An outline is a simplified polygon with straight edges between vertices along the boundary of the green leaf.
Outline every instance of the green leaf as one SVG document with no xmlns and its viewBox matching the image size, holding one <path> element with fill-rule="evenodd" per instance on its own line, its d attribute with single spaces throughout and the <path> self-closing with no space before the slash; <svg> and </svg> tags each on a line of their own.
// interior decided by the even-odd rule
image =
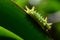
<svg viewBox="0 0 60 40">
<path fill-rule="evenodd" d="M 12 32 L 0 26 L 0 36 L 12 38 L 16 40 L 23 40 L 23 39 Z"/>
<path fill-rule="evenodd" d="M 50 40 L 50 38 L 43 32 L 38 24 L 31 18 L 29 17 L 31 16 L 29 16 L 19 7 L 15 4 L 13 3 L 9 0 L 0 0 L 0 25 L 9 30 L 23 38 L 25 40 Z"/>
<path fill-rule="evenodd" d="M 23 8 L 28 4 L 28 0 L 22 0 L 24 1 L 18 0 L 11 0 L 12 2 L 18 5 L 22 8 Z"/>
</svg>

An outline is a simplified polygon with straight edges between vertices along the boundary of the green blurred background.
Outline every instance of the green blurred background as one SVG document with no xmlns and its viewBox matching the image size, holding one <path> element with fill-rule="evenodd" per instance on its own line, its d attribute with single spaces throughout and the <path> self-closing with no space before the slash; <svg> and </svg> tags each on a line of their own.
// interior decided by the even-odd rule
<svg viewBox="0 0 60 40">
<path fill-rule="evenodd" d="M 27 40 L 51 40 L 51 37 L 50 37 L 43 31 L 42 30 L 38 24 L 28 15 L 25 13 L 23 9 L 25 9 L 25 7 L 26 5 L 31 8 L 31 6 L 34 6 L 30 4 L 29 5 L 29 0 L 0 0 L 0 26 L 1 26 L 9 31 L 10 31 L 22 38 L 22 39 Z M 34 5 L 39 13 L 42 13 L 43 16 L 49 15 L 47 14 L 50 13 L 48 14 L 53 13 L 59 10 L 60 10 L 60 4 L 59 0 L 43 0 L 39 3 L 36 4 L 38 5 Z M 54 35 L 59 39 L 60 38 L 59 36 L 60 34 L 57 36 L 57 35 L 60 31 L 60 30 L 56 30 L 60 27 L 60 25 L 57 24 L 60 24 L 60 23 L 56 23 L 52 26 L 54 26 Z M 9 39 L 12 40 L 14 39 L 11 39 L 15 37 L 13 37 Z M 3 38 L 6 37 L 5 34 Z M 7 31 L 6 35 L 8 33 Z M 8 35 L 7 39 L 9 37 Z M 3 34 L 0 34 L 0 36 L 1 35 Z M 0 37 L 1 38 L 3 36 Z M 15 38 L 14 40 L 16 40 Z M 34 1 L 33 0 L 33 2 L 34 2 Z M 46 3 L 46 4 L 45 5 L 45 3 Z M 56 25 L 55 26 L 55 24 L 56 24 Z M 58 26 L 57 27 L 57 25 L 58 25 Z M 1 32 L 1 31 L 0 30 L 0 32 Z M 3 32 L 4 32 L 4 31 L 3 30 Z M 9 33 L 9 35 L 10 35 L 10 34 Z M 12 35 L 11 34 L 11 36 L 12 36 Z M 2 38 L 2 40 L 3 40 L 3 39 Z M 59 38 L 58 38 L 58 37 L 59 37 Z"/>
</svg>

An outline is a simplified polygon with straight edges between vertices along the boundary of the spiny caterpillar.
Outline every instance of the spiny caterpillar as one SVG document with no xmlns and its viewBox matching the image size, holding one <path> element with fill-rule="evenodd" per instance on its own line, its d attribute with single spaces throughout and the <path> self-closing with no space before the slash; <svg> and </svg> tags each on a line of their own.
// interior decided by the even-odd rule
<svg viewBox="0 0 60 40">
<path fill-rule="evenodd" d="M 51 29 L 51 27 L 52 23 L 48 23 L 47 21 L 47 17 L 45 18 L 43 18 L 43 16 L 37 12 L 36 13 L 35 7 L 32 7 L 32 9 L 29 9 L 26 5 L 26 9 L 25 12 L 37 21 L 40 26 L 42 24 L 43 25 L 42 28 L 43 30 L 47 31 Z"/>
</svg>

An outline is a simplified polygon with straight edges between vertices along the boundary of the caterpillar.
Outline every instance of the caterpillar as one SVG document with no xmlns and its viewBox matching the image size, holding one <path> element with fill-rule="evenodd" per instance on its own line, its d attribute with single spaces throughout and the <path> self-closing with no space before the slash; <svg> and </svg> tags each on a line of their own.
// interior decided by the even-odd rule
<svg viewBox="0 0 60 40">
<path fill-rule="evenodd" d="M 47 17 L 45 18 L 41 15 L 41 13 L 39 13 L 36 11 L 34 6 L 32 7 L 32 9 L 30 9 L 26 6 L 26 10 L 24 11 L 34 19 L 38 22 L 39 25 L 41 25 L 42 29 L 44 30 L 47 31 L 51 29 L 51 25 L 52 25 L 52 23 L 49 23 L 47 22 Z M 43 24 L 41 25 L 41 24 Z M 43 25 L 43 26 L 42 26 Z"/>
</svg>

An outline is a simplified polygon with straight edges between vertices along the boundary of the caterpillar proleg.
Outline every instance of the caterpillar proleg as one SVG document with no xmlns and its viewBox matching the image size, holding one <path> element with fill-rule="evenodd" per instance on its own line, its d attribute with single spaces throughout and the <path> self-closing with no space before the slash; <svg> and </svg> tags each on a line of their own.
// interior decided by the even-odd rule
<svg viewBox="0 0 60 40">
<path fill-rule="evenodd" d="M 43 24 L 41 25 L 43 25 L 42 28 L 43 30 L 47 31 L 51 29 L 51 27 L 52 23 L 48 23 L 47 21 L 47 17 L 45 18 L 39 13 L 36 11 L 34 6 L 33 5 L 32 9 L 29 9 L 26 5 L 26 9 L 25 12 L 38 22 L 39 25 Z"/>
</svg>

